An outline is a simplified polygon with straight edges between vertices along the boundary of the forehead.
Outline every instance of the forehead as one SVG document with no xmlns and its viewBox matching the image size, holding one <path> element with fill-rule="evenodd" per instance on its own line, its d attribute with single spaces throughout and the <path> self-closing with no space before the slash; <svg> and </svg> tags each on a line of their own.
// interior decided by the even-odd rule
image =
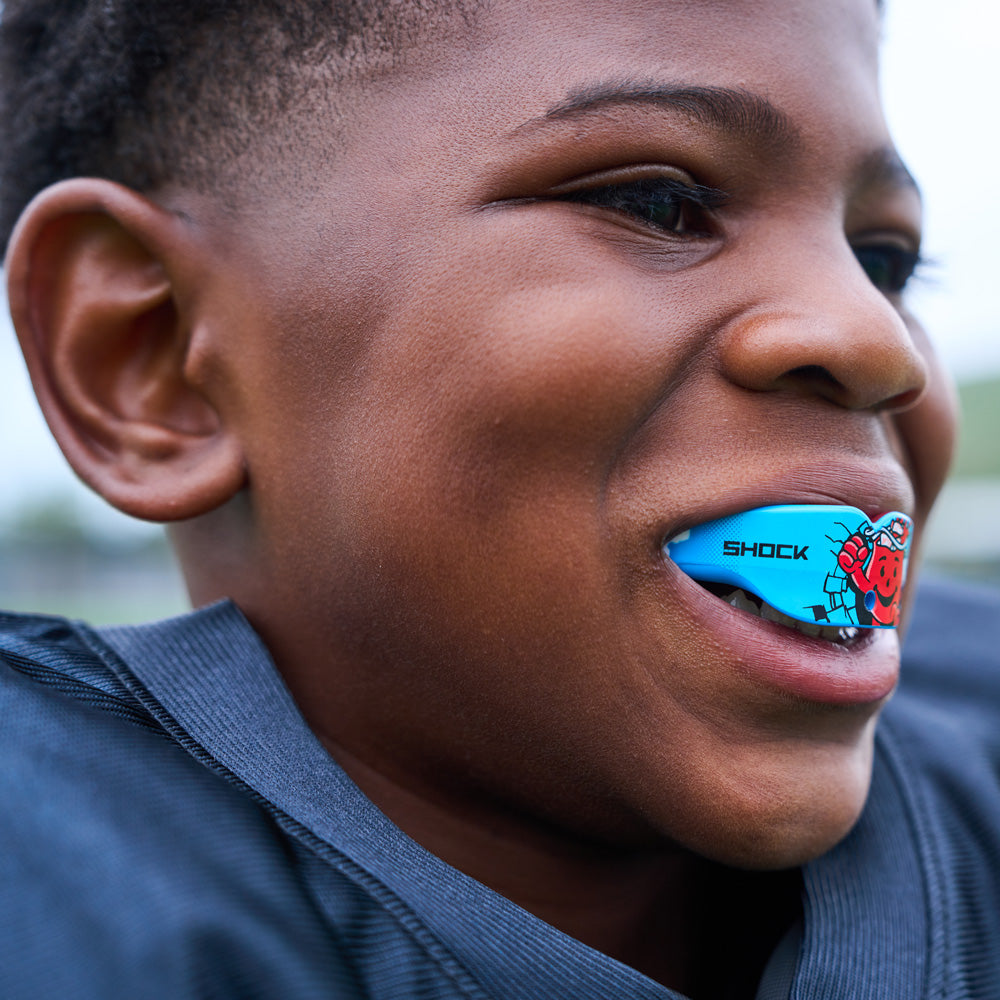
<svg viewBox="0 0 1000 1000">
<path fill-rule="evenodd" d="M 520 52 L 535 62 L 538 81 L 551 73 L 569 55 L 595 67 L 603 62 L 608 71 L 625 62 L 642 61 L 651 71 L 684 68 L 688 73 L 715 75 L 731 69 L 738 75 L 752 66 L 755 73 L 779 86 L 784 77 L 812 76 L 820 83 L 831 83 L 824 71 L 861 63 L 873 71 L 877 60 L 879 17 L 874 0 L 619 0 L 534 0 L 529 5 L 513 0 L 496 0 L 483 10 L 473 32 L 480 52 L 505 50 L 508 59 Z M 573 68 L 563 62 L 562 69 Z"/>
<path fill-rule="evenodd" d="M 920 198 L 893 148 L 882 113 L 878 85 L 879 14 L 875 0 L 531 0 L 487 0 L 469 18 L 457 13 L 422 32 L 391 71 L 376 68 L 361 85 L 338 91 L 319 85 L 239 182 L 248 185 L 254 232 L 266 233 L 271 248 L 282 233 L 299 254 L 313 232 L 320 267 L 334 238 L 346 250 L 356 243 L 376 273 L 379 248 L 430 241 L 443 254 L 451 244 L 443 229 L 463 225 L 470 211 L 506 200 L 538 196 L 576 176 L 629 163 L 667 163 L 756 205 L 796 193 L 808 211 L 835 209 L 854 231 L 867 226 L 872 207 L 893 203 L 895 217 L 912 233 Z"/>
<path fill-rule="evenodd" d="M 832 150 L 855 161 L 880 153 L 889 144 L 879 102 L 877 72 L 879 17 L 873 0 L 538 0 L 490 0 L 464 30 L 425 38 L 406 57 L 402 71 L 372 81 L 345 124 L 344 140 L 399 152 L 433 149 L 434 170 L 450 157 L 469 168 L 498 142 L 525 137 L 531 125 L 566 120 L 586 140 L 612 119 L 641 132 L 645 125 L 621 120 L 625 113 L 641 119 L 671 108 L 654 100 L 604 100 L 589 118 L 569 113 L 596 94 L 639 94 L 711 87 L 748 93 L 761 100 L 723 118 L 734 139 L 762 141 L 775 134 L 775 125 L 792 124 L 786 132 L 804 135 L 820 157 Z M 701 126 L 706 125 L 703 101 L 687 119 Z M 433 158 L 423 153 L 405 165 L 408 173 Z M 759 113 L 765 103 L 781 112 L 777 116 Z"/>
<path fill-rule="evenodd" d="M 492 0 L 481 11 L 462 40 L 450 34 L 443 40 L 448 52 L 435 52 L 438 61 L 460 73 L 472 70 L 483 77 L 483 86 L 463 95 L 490 94 L 498 101 L 515 94 L 523 99 L 533 93 L 556 93 L 575 77 L 615 78 L 623 73 L 654 79 L 683 78 L 692 82 L 744 84 L 750 81 L 764 91 L 804 90 L 814 97 L 851 78 L 873 85 L 877 72 L 879 18 L 874 0 L 531 0 Z"/>
</svg>

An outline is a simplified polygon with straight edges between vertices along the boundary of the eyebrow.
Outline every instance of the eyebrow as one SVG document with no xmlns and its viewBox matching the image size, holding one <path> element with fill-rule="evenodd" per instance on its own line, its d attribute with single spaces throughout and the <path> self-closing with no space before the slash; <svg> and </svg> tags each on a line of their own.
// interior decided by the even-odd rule
<svg viewBox="0 0 1000 1000">
<path fill-rule="evenodd" d="M 578 89 L 540 115 L 515 128 L 515 133 L 549 123 L 586 117 L 610 108 L 658 107 L 685 114 L 691 119 L 723 133 L 765 144 L 778 152 L 793 153 L 802 146 L 802 133 L 783 111 L 764 97 L 747 90 L 710 86 L 656 84 L 626 81 L 599 84 Z M 911 189 L 920 197 L 920 187 L 895 148 L 888 145 L 873 152 L 863 160 L 858 171 L 859 178 L 889 187 Z"/>
<path fill-rule="evenodd" d="M 579 89 L 541 115 L 524 123 L 516 131 L 547 123 L 587 116 L 608 108 L 651 106 L 682 113 L 694 120 L 718 131 L 754 140 L 791 151 L 800 144 L 801 134 L 785 114 L 766 98 L 745 90 L 710 86 L 664 85 L 621 82 L 596 85 Z"/>
</svg>

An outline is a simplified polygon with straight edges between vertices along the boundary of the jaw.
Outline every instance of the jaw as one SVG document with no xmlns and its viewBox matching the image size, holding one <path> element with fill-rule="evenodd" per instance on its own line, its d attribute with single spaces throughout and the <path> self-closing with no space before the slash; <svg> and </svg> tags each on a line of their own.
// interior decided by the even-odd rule
<svg viewBox="0 0 1000 1000">
<path fill-rule="evenodd" d="M 668 562 L 659 563 L 649 584 L 647 612 L 668 619 L 658 665 L 653 656 L 647 657 L 648 684 L 629 699 L 644 705 L 621 719 L 639 735 L 631 753 L 651 763 L 646 772 L 664 782 L 660 794 L 649 793 L 644 813 L 651 827 L 669 835 L 677 843 L 710 859 L 741 868 L 774 869 L 801 864 L 827 851 L 849 832 L 863 809 L 870 783 L 876 721 L 898 678 L 898 638 L 893 630 L 866 629 L 846 644 L 810 636 L 724 602 Z"/>
</svg>

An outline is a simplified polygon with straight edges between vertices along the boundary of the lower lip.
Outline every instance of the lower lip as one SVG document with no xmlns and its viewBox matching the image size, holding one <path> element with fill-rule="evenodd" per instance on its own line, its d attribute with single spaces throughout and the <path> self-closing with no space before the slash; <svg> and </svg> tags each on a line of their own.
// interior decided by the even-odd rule
<svg viewBox="0 0 1000 1000">
<path fill-rule="evenodd" d="M 667 560 L 664 564 L 674 598 L 682 603 L 697 627 L 709 633 L 713 640 L 731 651 L 737 670 L 753 681 L 796 698 L 819 704 L 842 706 L 863 705 L 881 701 L 892 693 L 899 678 L 899 644 L 896 629 L 863 629 L 860 637 L 848 646 L 812 637 L 732 607 L 707 591 Z"/>
</svg>

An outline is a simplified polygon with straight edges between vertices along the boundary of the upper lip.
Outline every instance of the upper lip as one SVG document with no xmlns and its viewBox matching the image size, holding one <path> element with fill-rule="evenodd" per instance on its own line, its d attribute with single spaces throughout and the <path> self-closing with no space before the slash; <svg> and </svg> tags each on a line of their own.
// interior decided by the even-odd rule
<svg viewBox="0 0 1000 1000">
<path fill-rule="evenodd" d="M 689 510 L 677 511 L 669 523 L 664 523 L 659 534 L 660 544 L 689 528 L 750 509 L 780 504 L 836 504 L 858 508 L 873 522 L 889 511 L 899 511 L 912 517 L 915 501 L 912 484 L 900 466 L 891 460 L 831 462 L 790 466 L 779 471 L 769 470 L 767 477 L 753 482 L 737 483 L 720 495 L 710 498 L 701 498 Z"/>
</svg>

